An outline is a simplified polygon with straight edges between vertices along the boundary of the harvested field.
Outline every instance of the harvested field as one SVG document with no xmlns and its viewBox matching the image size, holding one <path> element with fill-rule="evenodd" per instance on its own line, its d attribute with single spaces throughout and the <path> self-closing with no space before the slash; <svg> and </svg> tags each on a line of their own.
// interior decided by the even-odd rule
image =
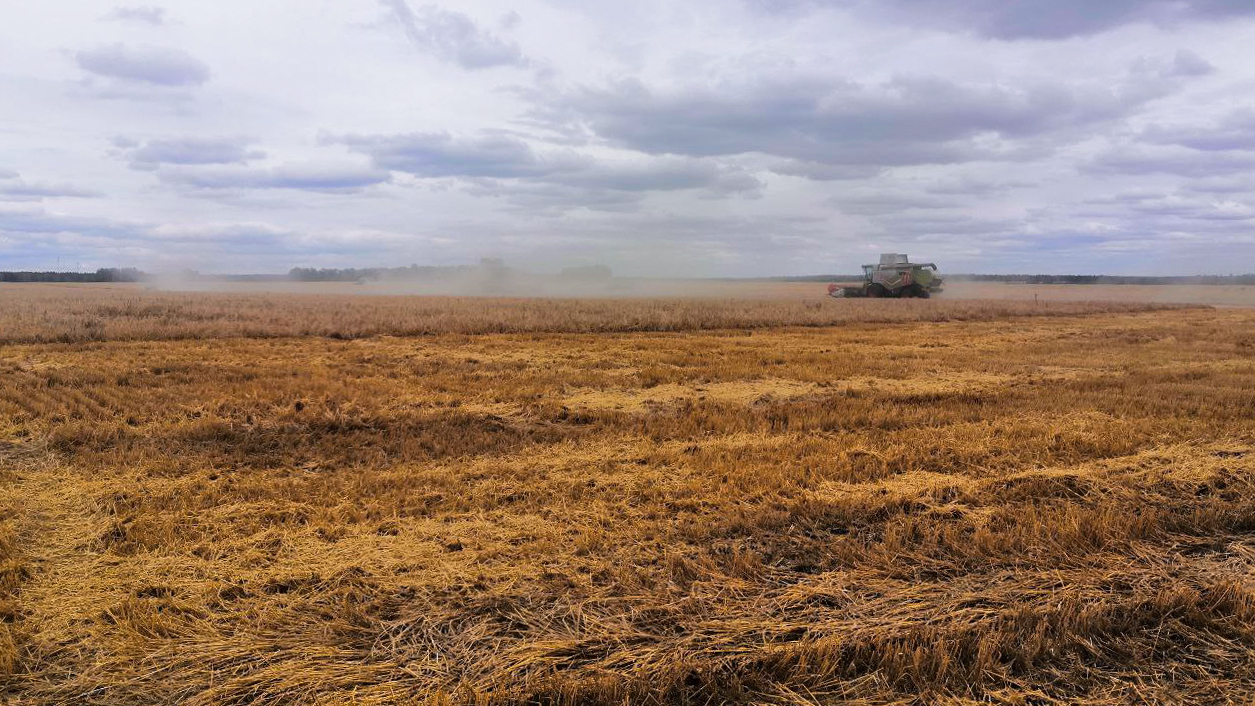
<svg viewBox="0 0 1255 706">
<path fill-rule="evenodd" d="M 1137 311 L 1135 306 L 922 301 L 794 303 L 622 303 L 376 299 L 208 297 L 126 291 L 53 304 L 31 289 L 0 315 L 0 673 L 0 699 L 16 704 L 792 703 L 1240 703 L 1255 685 L 1255 309 Z M 73 323 L 86 316 L 102 322 L 86 334 Z M 761 328 L 783 312 L 787 328 Z"/>
<path fill-rule="evenodd" d="M 675 331 L 929 321 L 980 321 L 1013 317 L 1145 311 L 1172 308 L 1181 304 L 1140 301 L 1034 301 L 1027 299 L 850 300 L 836 301 L 822 295 L 824 288 L 820 283 L 789 284 L 771 283 L 712 283 L 700 291 L 717 292 L 722 296 L 694 296 L 586 299 L 500 298 L 381 295 L 352 285 L 290 285 L 277 292 L 160 292 L 129 285 L 0 284 L 0 343 L 57 342 L 242 337 L 330 336 L 338 339 L 382 335 L 412 336 L 457 333 Z"/>
<path fill-rule="evenodd" d="M 986 298 L 1020 300 L 1037 299 L 1041 301 L 1104 301 L 1197 304 L 1222 307 L 1255 307 L 1255 285 L 1099 285 L 1020 284 L 981 283 L 961 281 L 948 284 L 946 294 L 947 298 Z"/>
</svg>

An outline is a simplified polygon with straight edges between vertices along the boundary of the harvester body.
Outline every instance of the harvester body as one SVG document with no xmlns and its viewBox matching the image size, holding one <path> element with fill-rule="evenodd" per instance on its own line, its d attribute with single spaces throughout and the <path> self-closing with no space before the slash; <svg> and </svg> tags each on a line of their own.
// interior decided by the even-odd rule
<svg viewBox="0 0 1255 706">
<path fill-rule="evenodd" d="M 911 263 L 905 254 L 890 253 L 881 255 L 879 264 L 863 265 L 864 279 L 862 283 L 854 286 L 833 284 L 828 287 L 829 295 L 836 297 L 912 297 L 927 298 L 933 294 L 942 291 L 943 278 L 937 274 L 937 266 L 933 263 Z"/>
</svg>

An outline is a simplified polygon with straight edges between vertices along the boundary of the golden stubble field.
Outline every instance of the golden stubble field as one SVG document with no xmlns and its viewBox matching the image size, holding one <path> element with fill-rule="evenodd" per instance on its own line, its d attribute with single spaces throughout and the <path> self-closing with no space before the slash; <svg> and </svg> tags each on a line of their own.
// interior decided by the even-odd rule
<svg viewBox="0 0 1255 706">
<path fill-rule="evenodd" d="M 94 334 L 35 341 L 12 326 L 0 352 L 0 692 L 8 704 L 807 703 L 1243 703 L 1255 685 L 1255 309 L 1139 309 L 1135 306 L 896 301 L 787 303 L 786 313 L 820 317 L 777 328 L 709 328 L 719 321 L 764 327 L 769 304 L 690 302 L 681 316 L 664 304 L 392 300 L 365 319 L 360 300 L 268 298 L 247 311 L 276 311 L 277 331 L 236 330 L 207 304 L 178 303 L 193 332 L 178 336 L 174 314 L 129 321 L 126 312 L 163 304 L 158 295 L 102 303 L 119 308 Z M 403 336 L 375 335 L 419 320 L 403 304 L 451 311 L 464 304 L 470 324 Z M 295 319 L 348 326 L 346 337 L 292 335 L 282 307 Z M 53 296 L 29 293 L 48 309 L 47 332 L 76 331 Z M 518 332 L 482 333 L 487 320 L 509 331 L 514 306 L 538 313 Z M 563 332 L 575 320 L 596 332 Z"/>
<path fill-rule="evenodd" d="M 358 285 L 339 283 L 224 283 L 215 291 L 164 291 L 131 284 L 0 284 L 0 343 L 18 343 L 181 339 L 186 338 L 310 336 L 348 338 L 382 335 L 421 336 L 453 333 L 468 334 L 535 332 L 585 333 L 706 330 L 936 321 L 980 321 L 1010 317 L 1131 312 L 1184 305 L 1255 306 L 1255 287 L 1200 287 L 1040 286 L 959 283 L 939 299 L 886 301 L 860 299 L 837 302 L 826 296 L 823 282 L 664 282 L 634 287 L 637 295 L 629 298 L 590 297 L 572 298 L 433 296 L 408 296 L 391 285 Z"/>
</svg>

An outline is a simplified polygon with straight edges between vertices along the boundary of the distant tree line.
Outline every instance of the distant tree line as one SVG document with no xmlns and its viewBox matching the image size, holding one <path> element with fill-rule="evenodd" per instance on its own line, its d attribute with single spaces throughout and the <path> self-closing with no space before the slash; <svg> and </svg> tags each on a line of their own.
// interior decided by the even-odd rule
<svg viewBox="0 0 1255 706">
<path fill-rule="evenodd" d="M 483 271 L 485 267 L 500 267 L 499 264 L 490 265 L 486 264 L 479 266 L 424 266 L 414 265 L 390 268 L 381 267 L 365 268 L 318 268 L 296 267 L 291 269 L 288 274 L 289 280 L 312 282 L 348 282 L 367 281 L 436 279 Z"/>
<path fill-rule="evenodd" d="M 47 271 L 43 272 L 25 271 L 0 271 L 0 282 L 70 282 L 89 283 L 112 282 L 137 282 L 144 278 L 146 274 L 135 268 L 101 268 L 93 272 L 57 272 Z"/>
<path fill-rule="evenodd" d="M 432 280 L 475 274 L 503 275 L 513 271 L 497 259 L 483 259 L 479 265 L 382 267 L 368 268 L 292 268 L 287 275 L 288 280 L 319 282 L 337 281 Z M 1174 284 L 1213 285 L 1255 285 L 1255 273 L 1237 275 L 1141 276 L 1086 275 L 964 274 L 945 275 L 949 281 L 958 281 L 1035 284 L 1167 285 Z M 0 282 L 69 282 L 90 283 L 143 281 L 148 275 L 135 268 L 101 268 L 93 272 L 15 271 L 0 271 Z M 565 268 L 558 277 L 575 280 L 603 280 L 612 278 L 612 269 L 599 265 Z M 862 279 L 862 275 L 834 275 L 830 274 L 757 278 L 717 278 L 729 281 L 746 280 L 771 281 L 830 281 Z M 283 275 L 224 275 L 219 278 L 243 281 L 280 279 Z M 200 277 L 197 273 L 187 272 L 187 276 Z"/>
<path fill-rule="evenodd" d="M 294 267 L 288 273 L 287 278 L 295 281 L 314 282 L 420 281 L 427 281 L 466 277 L 470 275 L 497 277 L 506 277 L 523 273 L 504 264 L 502 260 L 495 258 L 481 258 L 479 265 L 433 266 L 421 266 L 414 264 L 402 267 L 342 268 L 324 268 Z M 582 281 L 598 281 L 611 279 L 613 275 L 611 268 L 603 265 L 564 268 L 558 276 L 562 279 Z"/>
<path fill-rule="evenodd" d="M 1189 284 L 1206 285 L 1255 285 L 1255 274 L 1229 275 L 1159 276 L 1066 275 L 1009 275 L 960 274 L 946 276 L 949 281 L 964 281 L 1033 284 L 1051 284 L 1150 285 Z"/>
<path fill-rule="evenodd" d="M 947 281 L 989 282 L 1023 284 L 1048 284 L 1159 285 L 1182 284 L 1213 285 L 1255 285 L 1255 274 L 1229 275 L 1155 276 L 1072 275 L 1037 275 L 943 274 Z M 743 278 L 747 280 L 799 282 L 840 281 L 854 281 L 863 279 L 863 274 L 830 274 L 824 275 L 785 276 L 764 278 Z M 729 281 L 737 281 L 742 278 L 725 278 Z"/>
<path fill-rule="evenodd" d="M 380 278 L 387 268 L 311 268 L 297 267 L 291 269 L 288 274 L 289 279 L 297 281 L 316 282 L 372 280 Z"/>
</svg>

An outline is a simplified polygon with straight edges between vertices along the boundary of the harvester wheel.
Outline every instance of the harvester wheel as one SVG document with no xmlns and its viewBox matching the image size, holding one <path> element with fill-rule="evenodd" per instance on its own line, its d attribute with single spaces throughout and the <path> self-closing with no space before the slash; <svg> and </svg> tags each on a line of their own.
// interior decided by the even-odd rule
<svg viewBox="0 0 1255 706">
<path fill-rule="evenodd" d="M 867 296 L 870 298 L 882 298 L 888 296 L 888 291 L 884 286 L 878 283 L 873 283 L 867 287 Z"/>
<path fill-rule="evenodd" d="M 903 293 L 902 296 L 920 298 L 929 298 L 930 294 L 927 289 L 917 284 L 909 286 Z"/>
<path fill-rule="evenodd" d="M 931 294 L 928 289 L 916 285 L 917 289 L 915 296 L 919 298 L 923 298 L 925 299 L 930 298 Z"/>
</svg>

